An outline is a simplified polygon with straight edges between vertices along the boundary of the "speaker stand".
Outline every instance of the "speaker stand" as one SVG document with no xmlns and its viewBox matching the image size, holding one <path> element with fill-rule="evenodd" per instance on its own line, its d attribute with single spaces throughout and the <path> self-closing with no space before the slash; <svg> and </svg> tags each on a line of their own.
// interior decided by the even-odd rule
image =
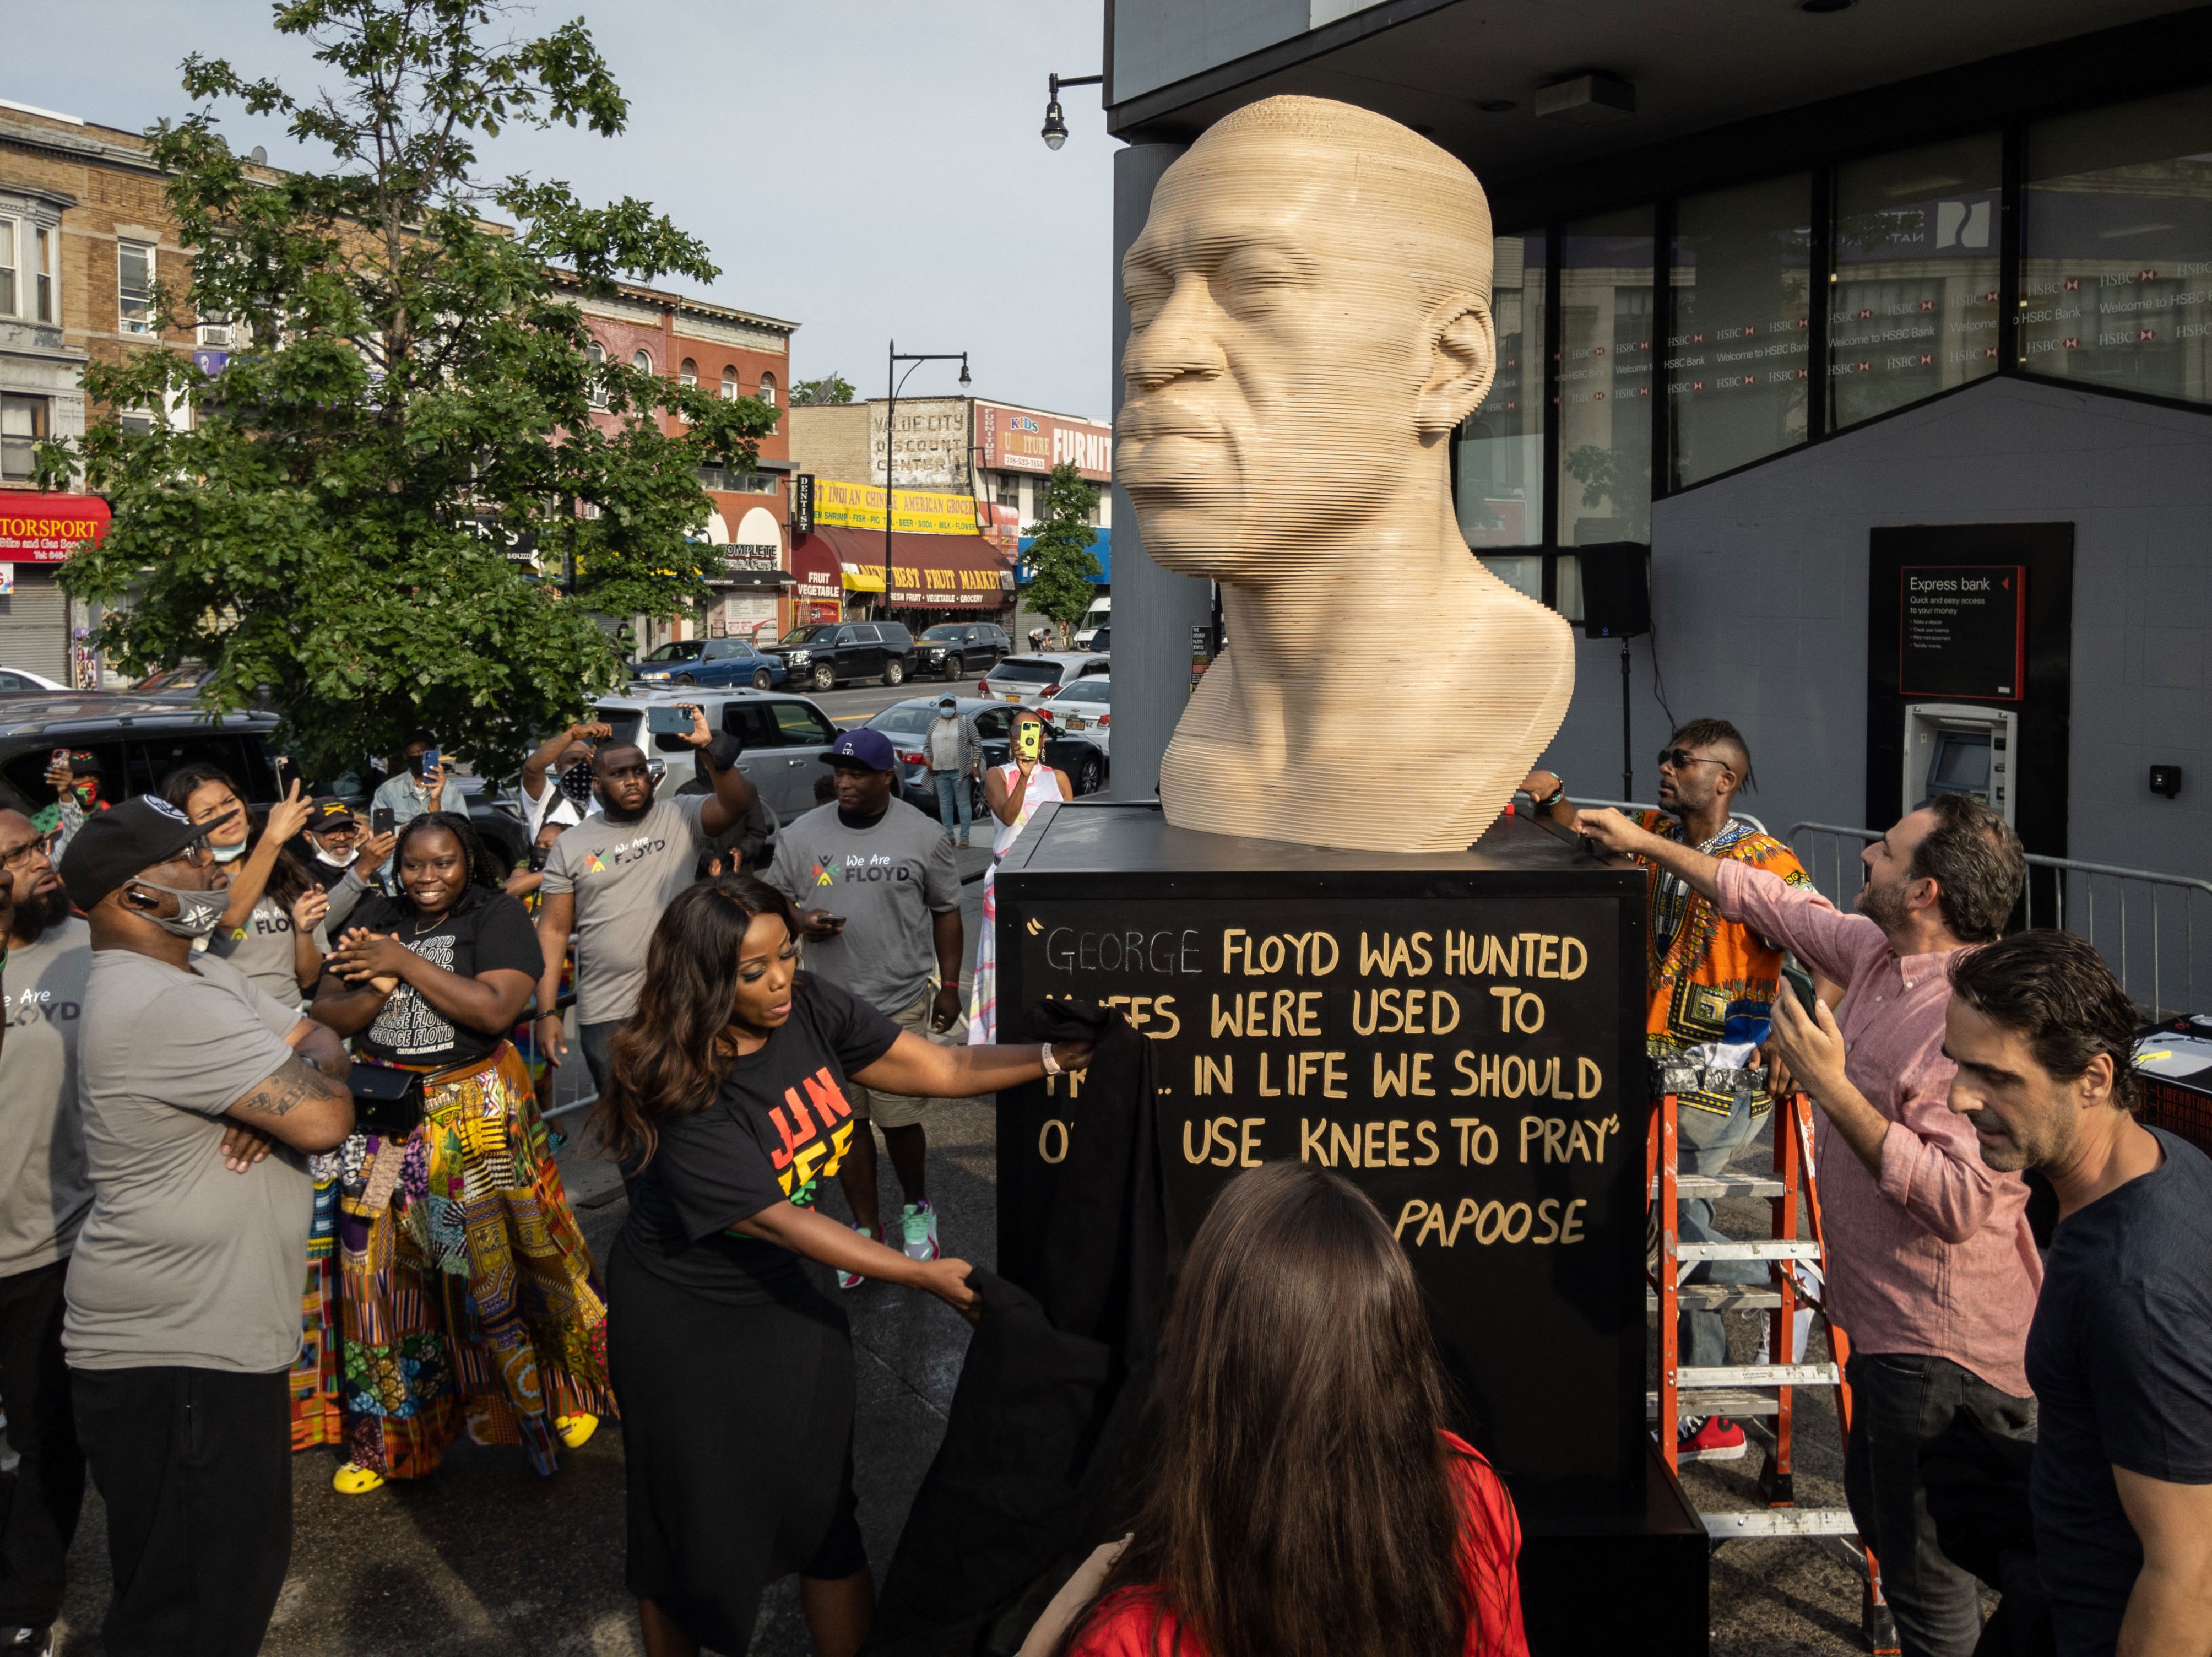
<svg viewBox="0 0 2212 1657">
<path fill-rule="evenodd" d="M 1633 799 L 1633 775 L 1631 710 L 1632 695 L 1631 679 L 1632 663 L 1629 641 L 1625 636 L 1621 641 L 1620 661 L 1623 712 L 1623 779 L 1620 796 L 1625 802 Z"/>
</svg>

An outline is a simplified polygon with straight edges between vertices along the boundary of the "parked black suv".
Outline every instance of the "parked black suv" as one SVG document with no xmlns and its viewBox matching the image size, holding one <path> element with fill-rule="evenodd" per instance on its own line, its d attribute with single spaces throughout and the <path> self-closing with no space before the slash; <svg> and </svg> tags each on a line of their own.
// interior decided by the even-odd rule
<svg viewBox="0 0 2212 1657">
<path fill-rule="evenodd" d="M 884 685 L 896 687 L 913 673 L 916 666 L 916 644 L 904 624 L 893 621 L 807 624 L 796 628 L 774 645 L 762 647 L 763 653 L 781 656 L 789 671 L 789 683 L 822 692 L 854 680 L 879 677 Z"/>
<path fill-rule="evenodd" d="M 48 696 L 14 696 L 0 704 L 0 805 L 33 815 L 53 801 L 53 792 L 43 781 L 56 748 L 92 752 L 100 760 L 101 795 L 108 801 L 157 792 L 164 778 L 184 765 L 212 764 L 235 779 L 252 804 L 272 803 L 281 795 L 270 738 L 279 721 L 273 712 L 255 710 L 217 717 L 183 700 L 125 691 L 113 694 L 55 692 Z M 493 807 L 471 778 L 455 778 L 455 786 L 488 849 L 511 864 L 527 855 L 527 838 L 520 822 Z M 354 803 L 365 808 L 366 781 Z"/>
<path fill-rule="evenodd" d="M 928 627 L 917 643 L 919 653 L 918 673 L 939 675 L 947 680 L 956 680 L 972 673 L 986 673 L 1012 649 L 1011 639 L 1002 628 L 989 623 L 947 623 Z"/>
</svg>

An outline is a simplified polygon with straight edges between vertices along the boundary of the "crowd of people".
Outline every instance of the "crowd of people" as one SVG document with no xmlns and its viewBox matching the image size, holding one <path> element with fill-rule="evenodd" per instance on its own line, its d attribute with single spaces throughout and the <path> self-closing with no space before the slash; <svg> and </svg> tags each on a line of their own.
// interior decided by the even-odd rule
<svg viewBox="0 0 2212 1657">
<path fill-rule="evenodd" d="M 628 1581 L 651 1657 L 745 1649 L 765 1585 L 793 1570 L 817 1651 L 847 1657 L 866 1639 L 874 1595 L 854 1494 L 854 1365 L 842 1294 L 872 1279 L 975 1310 L 969 1266 L 945 1252 L 928 1181 L 929 1101 L 989 1093 L 1088 1064 L 1088 1043 L 999 1045 L 989 876 L 969 994 L 952 791 L 935 820 L 899 798 L 896 752 L 878 731 L 848 731 L 829 751 L 815 808 L 769 835 L 734 743 L 692 708 L 693 781 L 664 791 L 640 746 L 592 722 L 559 730 L 526 762 L 519 799 L 529 855 L 510 870 L 486 848 L 428 731 L 414 735 L 368 813 L 293 785 L 264 807 L 220 770 L 189 765 L 142 797 L 104 801 L 88 756 L 57 754 L 51 814 L 1 811 L 0 1394 L 18 1467 L 0 1527 L 0 1650 L 48 1650 L 88 1471 L 106 1504 L 113 1590 L 102 1634 L 115 1654 L 258 1650 L 290 1558 L 293 1451 L 329 1445 L 344 1496 L 433 1474 L 456 1439 L 520 1447 L 541 1474 L 615 1421 L 627 1459 Z M 1949 795 L 1911 812 L 1870 847 L 1855 915 L 1822 900 L 1786 848 L 1733 813 L 1752 759 L 1733 725 L 1704 719 L 1669 739 L 1656 812 L 1576 811 L 1550 772 L 1527 779 L 1537 810 L 1650 868 L 1646 959 L 1652 1094 L 1678 1100 L 1681 1171 L 1719 1173 L 1798 1088 L 1818 1105 L 1829 1309 L 1852 1337 L 1845 1488 L 1908 1652 L 1964 1657 L 1987 1644 L 1978 1584 L 2001 1587 L 2006 1651 L 2212 1653 L 2212 1161 L 2134 1116 L 2134 1009 L 2094 948 L 2062 933 L 2003 934 L 2026 879 L 2018 838 L 1988 807 Z M 1452 1420 L 1412 1268 L 1367 1197 L 1327 1170 L 1269 1164 L 1230 1182 L 1191 1240 L 1160 1336 L 1153 1468 L 1129 1536 L 1097 1550 L 1030 1631 L 1024 1655 L 1523 1654 L 1512 1500 Z M 567 1199 L 544 1109 L 548 1074 L 572 1064 L 596 1084 L 593 1138 L 621 1168 L 629 1207 L 608 1258 L 596 1260 Z M 997 861 L 1066 785 L 1024 711 L 1006 764 L 981 775 Z M 1741 1424 L 1715 1416 L 1681 1423 L 1680 1459 L 1741 1457 Z M 954 704 L 930 758 L 965 788 L 982 767 Z M 1683 1313 L 1685 1363 L 1728 1361 L 1722 1313 Z M 880 1200 L 878 1131 L 901 1196 L 896 1219 Z M 1681 1234 L 1713 1237 L 1711 1209 L 1690 1201 Z M 835 1180 L 850 1220 L 818 1210 Z"/>
</svg>

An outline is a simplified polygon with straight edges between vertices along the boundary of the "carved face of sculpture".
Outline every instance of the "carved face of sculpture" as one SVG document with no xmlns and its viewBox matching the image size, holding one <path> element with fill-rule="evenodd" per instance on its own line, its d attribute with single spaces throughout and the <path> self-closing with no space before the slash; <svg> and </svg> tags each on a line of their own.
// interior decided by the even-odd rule
<svg viewBox="0 0 2212 1657">
<path fill-rule="evenodd" d="M 1123 261 L 1123 284 L 1133 325 L 1123 362 L 1127 393 L 1117 423 L 1116 472 L 1140 514 L 1145 551 L 1168 569 L 1230 582 L 1278 581 L 1357 537 L 1361 527 L 1407 507 L 1408 475 L 1429 466 L 1443 486 L 1443 440 L 1487 391 L 1495 360 L 1488 303 L 1492 250 L 1487 206 L 1474 176 L 1449 155 L 1385 118 L 1325 101 L 1282 97 L 1248 107 L 1219 122 L 1163 176 L 1145 229 Z"/>
</svg>

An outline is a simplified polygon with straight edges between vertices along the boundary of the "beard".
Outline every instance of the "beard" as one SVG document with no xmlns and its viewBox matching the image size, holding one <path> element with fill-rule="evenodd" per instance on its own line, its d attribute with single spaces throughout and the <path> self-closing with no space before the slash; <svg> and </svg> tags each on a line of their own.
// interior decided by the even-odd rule
<svg viewBox="0 0 2212 1657">
<path fill-rule="evenodd" d="M 65 889 L 58 884 L 50 892 L 18 901 L 12 929 L 15 940 L 25 944 L 33 943 L 46 932 L 62 925 L 69 917 L 72 909 Z"/>
<path fill-rule="evenodd" d="M 1875 922 L 1887 935 L 1903 929 L 1909 918 L 1909 911 L 1902 893 L 1895 888 L 1869 884 L 1862 887 L 1855 903 L 1858 911 Z"/>
</svg>

